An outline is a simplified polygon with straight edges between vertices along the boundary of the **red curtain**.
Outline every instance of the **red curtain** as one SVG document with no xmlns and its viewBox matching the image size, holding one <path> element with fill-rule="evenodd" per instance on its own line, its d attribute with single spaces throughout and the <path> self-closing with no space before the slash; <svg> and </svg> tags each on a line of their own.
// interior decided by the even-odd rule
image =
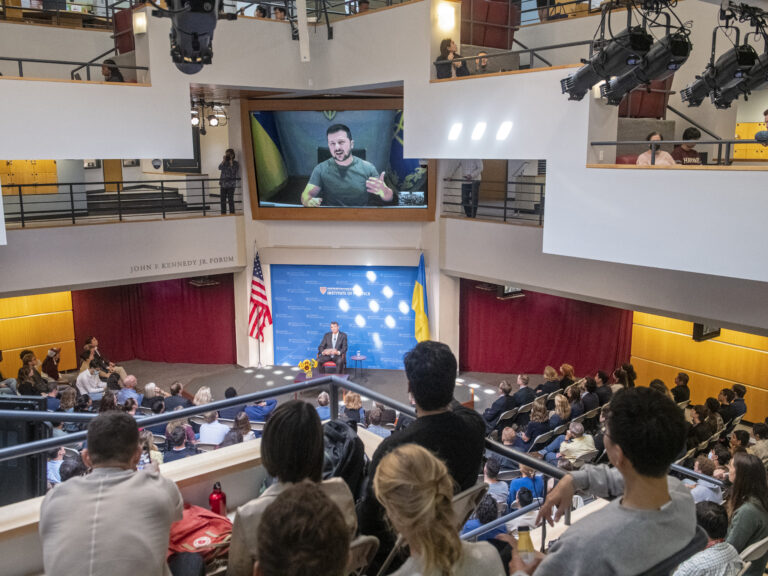
<svg viewBox="0 0 768 576">
<path fill-rule="evenodd" d="M 195 287 L 185 279 L 76 291 L 72 292 L 73 310 L 76 344 L 79 349 L 88 336 L 96 336 L 106 357 L 116 362 L 134 359 L 173 363 L 232 364 L 236 363 L 234 316 L 234 295 L 233 276 L 228 274 L 209 277 L 219 283 L 215 286 Z"/>
<path fill-rule="evenodd" d="M 573 365 L 578 376 L 591 375 L 598 370 L 610 371 L 630 358 L 632 318 L 631 311 L 527 291 L 525 297 L 501 301 L 496 298 L 496 293 L 477 289 L 477 281 L 462 280 L 460 306 L 460 370 L 499 373 L 541 373 L 547 364 L 557 368 L 564 362 Z"/>
</svg>

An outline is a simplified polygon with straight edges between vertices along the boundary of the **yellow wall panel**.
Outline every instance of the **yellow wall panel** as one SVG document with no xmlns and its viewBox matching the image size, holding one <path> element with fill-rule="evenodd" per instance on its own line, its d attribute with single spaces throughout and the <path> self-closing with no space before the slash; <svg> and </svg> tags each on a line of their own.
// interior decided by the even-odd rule
<svg viewBox="0 0 768 576">
<path fill-rule="evenodd" d="M 75 369 L 79 367 L 76 346 L 74 340 L 69 341 L 53 342 L 46 345 L 41 345 L 31 346 L 10 350 L 3 350 L 3 360 L 0 364 L 0 370 L 5 378 L 11 377 L 16 378 L 18 371 L 21 366 L 21 361 L 19 355 L 22 350 L 26 349 L 33 350 L 42 364 L 50 347 L 61 347 L 59 368 L 60 372 Z"/>
<path fill-rule="evenodd" d="M 46 345 L 54 342 L 74 340 L 73 311 L 66 311 L 25 317 L 0 320 L 0 350 L 20 349 L 34 345 Z"/>
<path fill-rule="evenodd" d="M 0 299 L 0 319 L 14 318 L 46 313 L 66 311 L 71 311 L 72 307 L 71 292 L 59 292 L 55 293 Z"/>
<path fill-rule="evenodd" d="M 701 403 L 709 396 L 717 397 L 718 391 L 739 382 L 748 388 L 746 400 L 748 408 L 746 419 L 751 422 L 762 421 L 768 416 L 768 338 L 723 329 L 720 337 L 702 342 L 695 342 L 692 338 L 692 323 L 636 312 L 633 319 L 632 350 L 632 360 L 638 374 L 638 383 L 646 385 L 654 378 L 659 378 L 671 387 L 678 372 L 686 372 L 691 378 L 692 402 Z"/>
</svg>

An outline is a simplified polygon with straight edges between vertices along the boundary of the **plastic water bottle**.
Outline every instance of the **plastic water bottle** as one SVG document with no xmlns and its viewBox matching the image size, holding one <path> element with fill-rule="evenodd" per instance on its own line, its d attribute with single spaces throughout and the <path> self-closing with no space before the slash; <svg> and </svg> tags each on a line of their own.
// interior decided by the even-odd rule
<svg viewBox="0 0 768 576">
<path fill-rule="evenodd" d="M 227 515 L 226 498 L 226 494 L 222 491 L 220 482 L 215 482 L 213 489 L 209 497 L 209 504 L 212 512 L 225 516 Z"/>
<path fill-rule="evenodd" d="M 356 352 L 356 356 L 359 357 L 361 356 L 361 352 L 359 350 Z"/>
<path fill-rule="evenodd" d="M 531 564 L 535 559 L 535 551 L 529 531 L 529 527 L 525 526 L 525 527 L 518 527 L 518 551 L 522 560 L 526 564 Z"/>
</svg>

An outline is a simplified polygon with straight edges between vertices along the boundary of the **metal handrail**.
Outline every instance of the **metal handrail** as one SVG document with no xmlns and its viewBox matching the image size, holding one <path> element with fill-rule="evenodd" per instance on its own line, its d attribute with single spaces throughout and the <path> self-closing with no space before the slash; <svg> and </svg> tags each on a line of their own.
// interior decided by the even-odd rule
<svg viewBox="0 0 768 576">
<path fill-rule="evenodd" d="M 87 66 L 89 71 L 91 66 L 101 67 L 101 63 L 74 61 L 17 57 L 0 56 L 0 61 L 6 61 L 17 62 L 19 73 L 19 77 L 24 77 L 23 70 L 23 63 L 46 64 L 73 66 L 81 66 L 77 70 Z M 121 68 L 146 71 L 150 69 L 146 66 L 121 65 L 117 68 Z M 70 73 L 74 77 L 74 71 Z M 111 49 L 108 53 L 113 51 Z M 90 73 L 88 77 L 90 80 Z"/>
<path fill-rule="evenodd" d="M 494 529 L 531 511 L 540 508 L 541 504 L 540 502 L 533 502 L 533 503 L 509 513 L 460 536 L 460 540 L 471 540 Z"/>
<path fill-rule="evenodd" d="M 703 132 L 721 142 L 722 138 L 688 116 L 668 104 L 667 103 L 666 108 Z M 721 164 L 723 160 L 722 157 L 722 144 L 719 142 L 717 150 L 717 163 Z"/>
<path fill-rule="evenodd" d="M 55 15 L 57 26 L 60 22 L 60 18 L 62 14 L 84 14 L 84 13 L 60 8 L 58 6 L 54 9 L 46 8 L 39 8 L 19 6 L 12 6 L 7 4 L 5 0 L 0 0 L 0 7 L 2 14 L 2 19 L 7 21 L 7 11 L 16 9 L 28 12 L 32 12 L 49 15 Z M 104 22 L 105 26 L 94 26 L 94 28 L 105 29 L 110 29 L 112 25 L 112 20 L 109 14 L 109 7 L 115 5 L 109 5 L 105 0 L 104 9 L 105 13 L 103 16 L 90 13 L 85 13 L 90 16 L 93 16 L 94 20 L 100 20 Z M 74 3 L 72 4 L 94 8 L 102 8 L 102 6 L 97 6 L 93 4 L 80 4 Z"/>
<path fill-rule="evenodd" d="M 593 44 L 591 40 L 584 40 L 558 44 L 549 45 L 533 48 L 527 48 L 523 50 L 512 50 L 497 52 L 487 54 L 482 58 L 491 58 L 519 54 L 526 54 L 528 53 L 535 54 L 536 52 L 569 48 Z M 466 62 L 471 60 L 478 59 L 477 55 L 455 58 L 451 60 L 444 60 L 438 59 L 437 62 L 449 62 L 453 63 L 460 62 Z"/>
</svg>

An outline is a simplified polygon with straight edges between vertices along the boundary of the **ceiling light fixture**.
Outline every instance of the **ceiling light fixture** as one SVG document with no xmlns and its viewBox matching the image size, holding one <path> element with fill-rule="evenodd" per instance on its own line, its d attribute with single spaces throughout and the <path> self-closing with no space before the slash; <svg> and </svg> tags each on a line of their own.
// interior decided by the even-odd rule
<svg viewBox="0 0 768 576">
<path fill-rule="evenodd" d="M 458 139 L 461 133 L 463 127 L 462 123 L 457 122 L 452 125 L 449 132 L 448 136 L 448 140 L 454 141 Z"/>
<path fill-rule="evenodd" d="M 484 122 L 478 122 L 475 126 L 473 130 L 471 135 L 471 139 L 476 141 L 481 139 L 485 132 L 487 124 Z"/>
<path fill-rule="evenodd" d="M 219 120 L 217 116 L 212 114 L 207 117 L 207 118 L 209 125 L 213 127 L 217 127 L 219 124 Z"/>
<path fill-rule="evenodd" d="M 500 125 L 496 135 L 496 140 L 501 141 L 507 139 L 510 133 L 513 126 L 513 122 L 509 121 L 505 121 Z"/>
</svg>

